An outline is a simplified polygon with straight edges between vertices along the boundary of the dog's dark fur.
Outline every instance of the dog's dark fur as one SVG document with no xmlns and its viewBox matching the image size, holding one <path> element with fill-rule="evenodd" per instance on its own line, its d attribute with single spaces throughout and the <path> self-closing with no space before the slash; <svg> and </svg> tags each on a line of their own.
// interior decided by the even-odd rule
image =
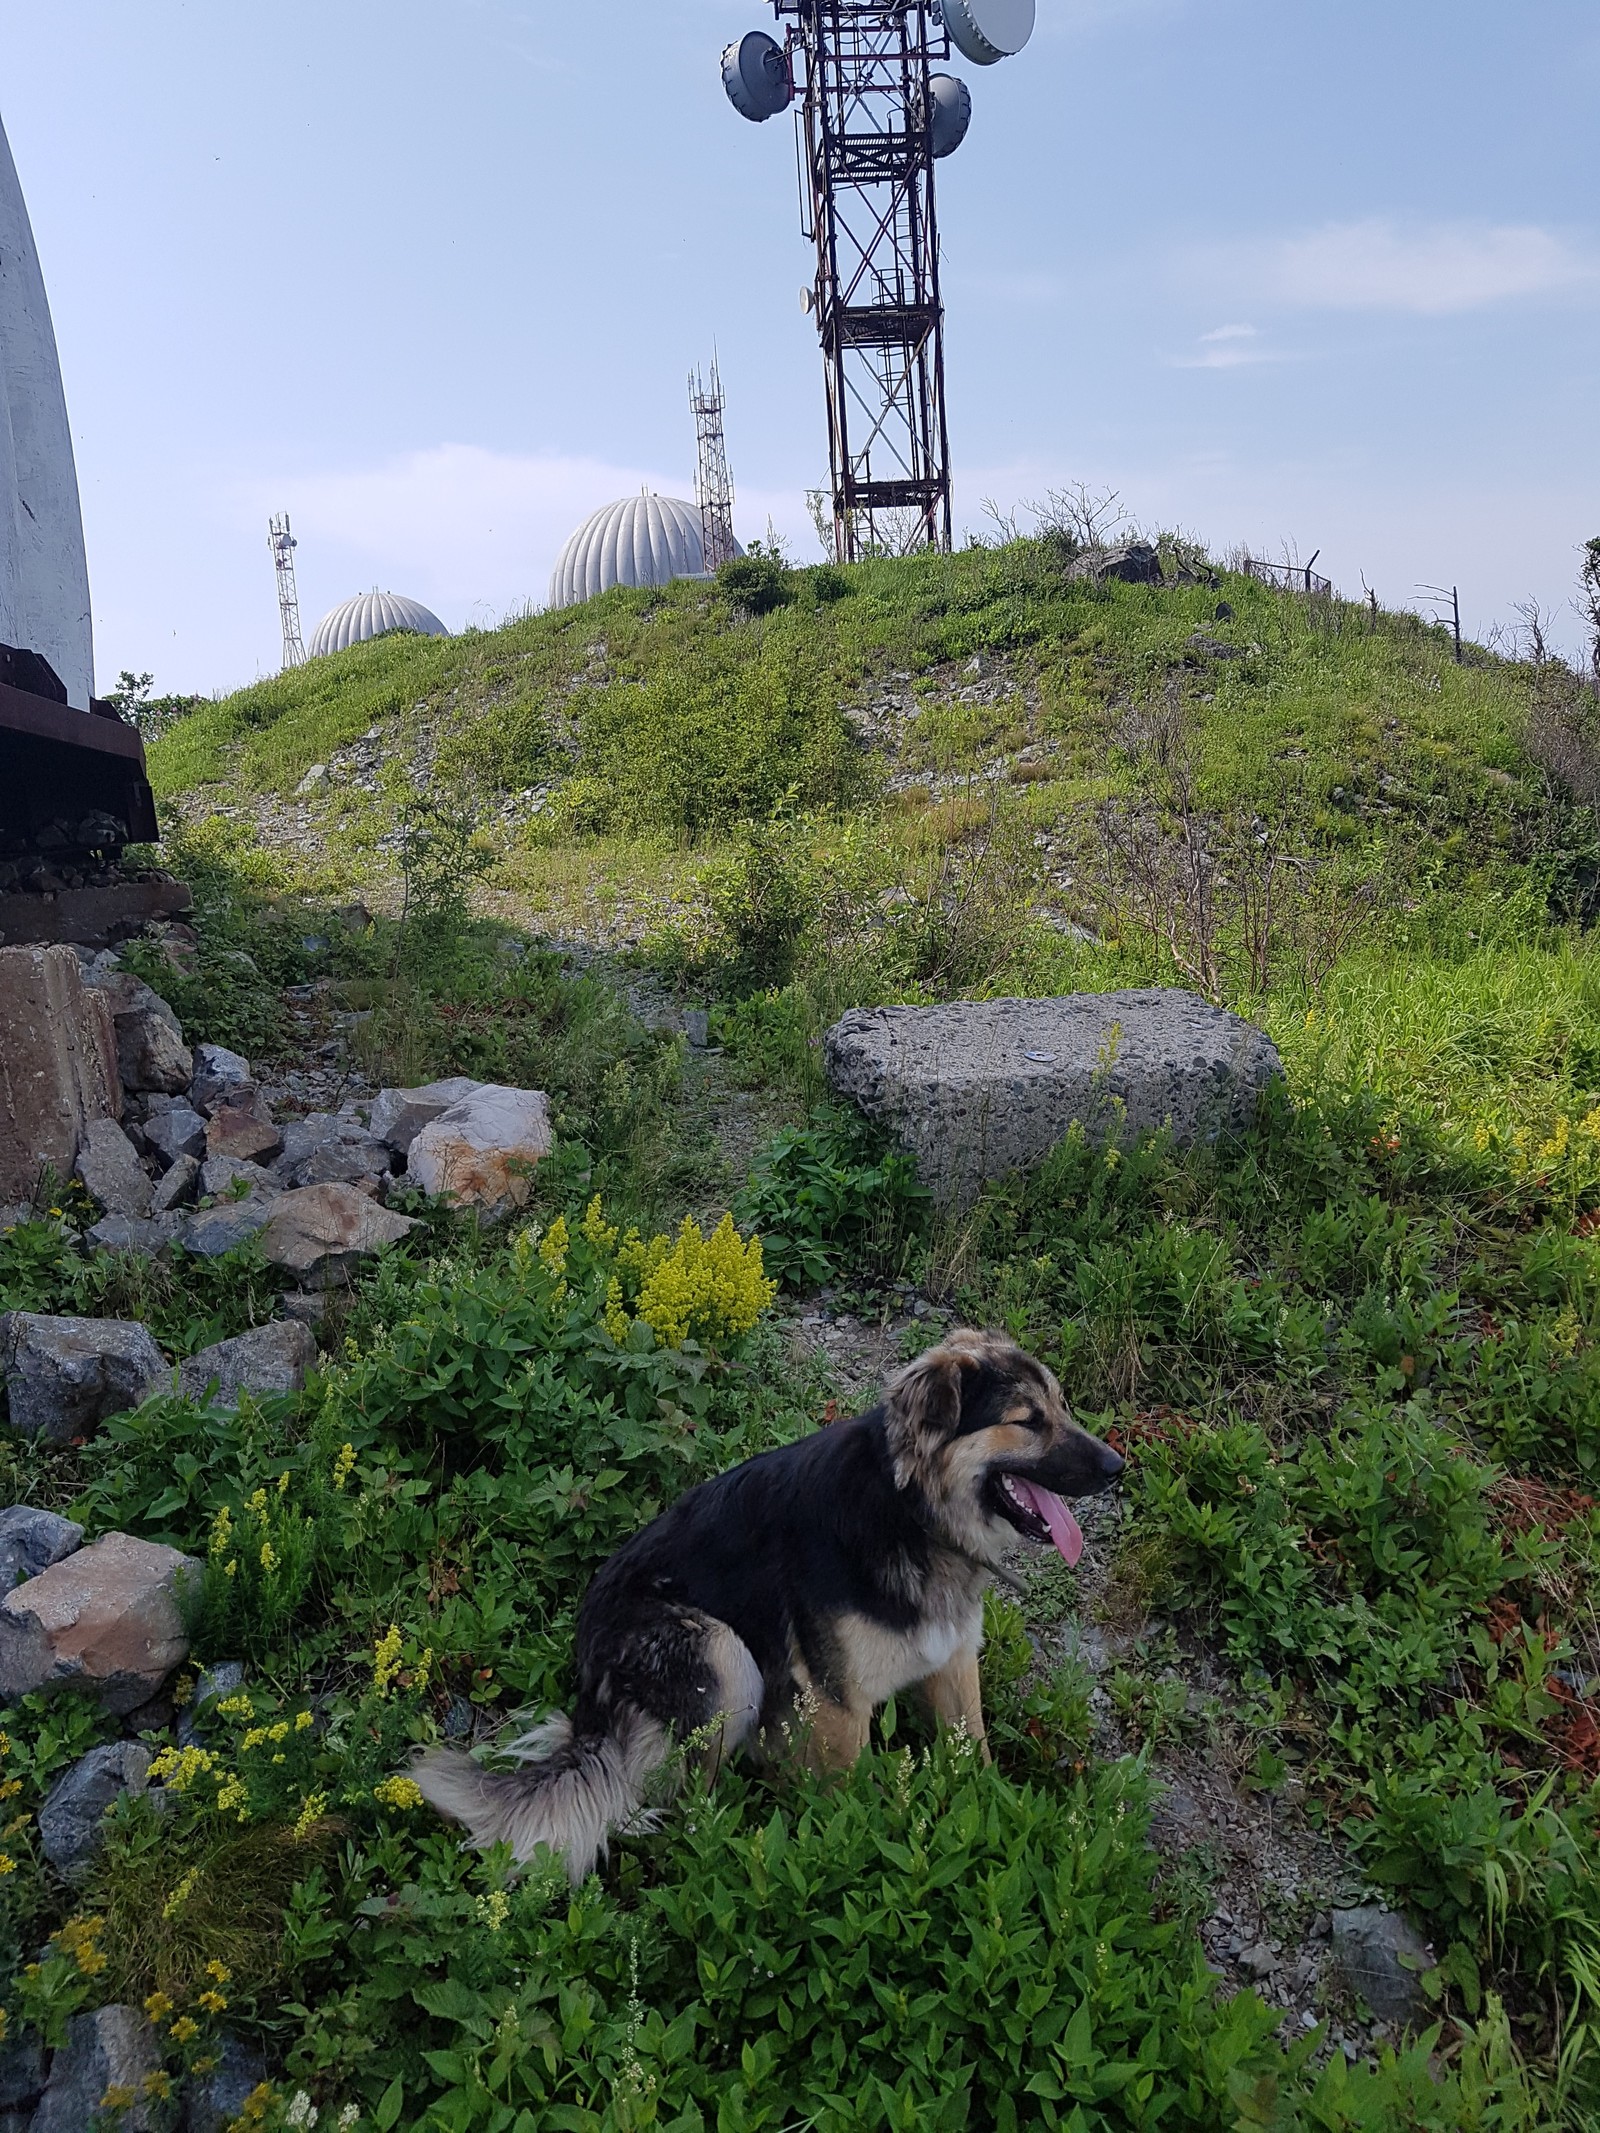
<svg viewBox="0 0 1600 2133">
<path fill-rule="evenodd" d="M 575 1713 L 548 1722 L 520 1743 L 522 1768 L 490 1774 L 460 1752 L 434 1751 L 415 1770 L 425 1796 L 481 1846 L 507 1840 L 520 1860 L 542 1845 L 563 1854 L 575 1882 L 590 1872 L 613 1830 L 638 1819 L 648 1783 L 684 1742 L 714 1761 L 759 1734 L 770 1741 L 792 1728 L 814 1765 L 845 1768 L 864 1747 L 873 1711 L 891 1695 L 918 1685 L 939 1721 L 961 1725 L 986 1751 L 978 1679 L 983 1594 L 1003 1553 L 1019 1536 L 1039 1542 L 1049 1535 L 1003 1488 L 1008 1472 L 1068 1499 L 1104 1490 L 1122 1470 L 1119 1455 L 1075 1424 L 1053 1376 L 1003 1336 L 961 1331 L 898 1374 L 879 1407 L 697 1486 L 619 1550 L 594 1577 L 579 1614 Z"/>
</svg>

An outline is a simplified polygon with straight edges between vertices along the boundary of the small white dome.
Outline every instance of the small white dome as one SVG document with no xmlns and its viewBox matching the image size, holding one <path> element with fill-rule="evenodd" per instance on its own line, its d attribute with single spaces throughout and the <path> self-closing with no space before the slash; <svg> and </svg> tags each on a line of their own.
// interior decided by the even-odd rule
<svg viewBox="0 0 1600 2133">
<path fill-rule="evenodd" d="M 596 511 L 567 541 L 551 578 L 550 607 L 561 608 L 587 601 L 616 586 L 660 586 L 675 578 L 702 576 L 705 571 L 699 508 L 681 499 L 646 493 L 607 505 Z"/>
<path fill-rule="evenodd" d="M 430 636 L 450 635 L 444 624 L 426 607 L 404 596 L 375 591 L 355 596 L 330 611 L 318 624 L 308 648 L 308 657 L 320 657 L 394 632 L 410 632 Z"/>
</svg>

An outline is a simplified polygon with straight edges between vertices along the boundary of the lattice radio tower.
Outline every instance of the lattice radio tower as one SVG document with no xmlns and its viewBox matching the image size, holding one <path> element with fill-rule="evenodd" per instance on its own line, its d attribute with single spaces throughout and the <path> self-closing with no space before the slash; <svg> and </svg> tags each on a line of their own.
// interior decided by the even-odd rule
<svg viewBox="0 0 1600 2133">
<path fill-rule="evenodd" d="M 720 381 L 719 365 L 714 357 L 708 386 L 697 369 L 689 378 L 690 397 L 697 428 L 698 450 L 697 497 L 701 519 L 705 571 L 713 573 L 737 553 L 733 524 L 734 493 L 727 455 L 724 424 L 725 396 Z"/>
<path fill-rule="evenodd" d="M 972 116 L 972 98 L 963 81 L 934 67 L 956 50 L 983 67 L 1021 50 L 1033 31 L 1035 0 L 771 0 L 778 21 L 789 23 L 782 46 L 763 32 L 750 32 L 723 53 L 723 85 L 742 116 L 761 122 L 798 100 L 804 231 L 816 246 L 816 282 L 801 300 L 816 318 L 825 364 L 835 551 L 839 559 L 952 545 L 951 483 L 934 165 L 962 145 Z"/>
<path fill-rule="evenodd" d="M 286 670 L 303 664 L 306 656 L 301 633 L 294 555 L 297 544 L 291 533 L 288 514 L 269 519 L 269 542 L 275 565 L 282 635 L 282 668 Z"/>
</svg>

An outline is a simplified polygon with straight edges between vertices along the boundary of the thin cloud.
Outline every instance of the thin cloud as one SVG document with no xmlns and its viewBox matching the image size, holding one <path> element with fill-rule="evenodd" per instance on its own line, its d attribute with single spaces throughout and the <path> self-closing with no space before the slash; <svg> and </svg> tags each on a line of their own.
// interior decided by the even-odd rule
<svg viewBox="0 0 1600 2133">
<path fill-rule="evenodd" d="M 1176 368 L 1221 370 L 1260 365 L 1285 360 L 1279 353 L 1261 344 L 1260 330 L 1251 324 L 1233 323 L 1216 328 L 1198 337 L 1198 353 L 1169 359 L 1169 365 Z"/>
<path fill-rule="evenodd" d="M 1441 224 L 1409 227 L 1389 218 L 1335 224 L 1269 244 L 1233 246 L 1223 253 L 1209 252 L 1200 264 L 1211 274 L 1220 269 L 1264 300 L 1302 308 L 1391 311 L 1426 316 L 1451 315 L 1537 297 L 1600 289 L 1600 257 L 1567 237 L 1537 225 Z"/>
</svg>

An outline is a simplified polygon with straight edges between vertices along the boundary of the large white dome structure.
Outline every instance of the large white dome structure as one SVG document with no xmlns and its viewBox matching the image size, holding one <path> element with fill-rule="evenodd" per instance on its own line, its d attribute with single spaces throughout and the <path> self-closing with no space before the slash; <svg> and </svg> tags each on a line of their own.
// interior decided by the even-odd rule
<svg viewBox="0 0 1600 2133">
<path fill-rule="evenodd" d="M 401 631 L 430 636 L 449 636 L 447 628 L 431 611 L 415 600 L 375 589 L 370 593 L 353 596 L 324 616 L 315 631 L 306 656 L 314 658 L 341 651 L 356 644 Z"/>
<path fill-rule="evenodd" d="M 569 537 L 551 579 L 550 607 L 562 608 L 585 602 L 618 585 L 634 587 L 661 586 L 676 578 L 706 575 L 699 507 L 681 499 L 645 492 L 600 508 Z"/>
<path fill-rule="evenodd" d="M 0 643 L 43 655 L 66 689 L 69 704 L 87 713 L 93 688 L 93 653 L 88 580 L 75 462 L 52 321 L 31 226 L 4 130 L 0 125 Z"/>
</svg>

